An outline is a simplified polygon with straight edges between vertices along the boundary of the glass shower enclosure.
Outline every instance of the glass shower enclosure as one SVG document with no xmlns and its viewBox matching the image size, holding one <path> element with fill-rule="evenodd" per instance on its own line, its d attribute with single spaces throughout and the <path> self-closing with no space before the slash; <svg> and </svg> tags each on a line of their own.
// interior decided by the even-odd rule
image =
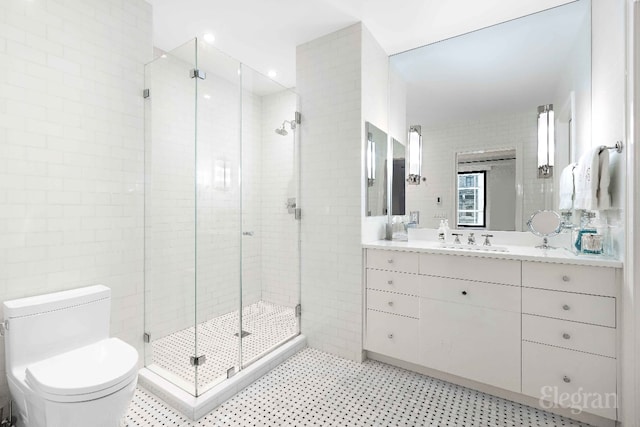
<svg viewBox="0 0 640 427">
<path fill-rule="evenodd" d="M 145 367 L 194 396 L 199 396 L 299 334 L 300 263 L 299 180 L 298 95 L 196 38 L 173 51 L 164 53 L 145 67 L 145 216 Z"/>
</svg>

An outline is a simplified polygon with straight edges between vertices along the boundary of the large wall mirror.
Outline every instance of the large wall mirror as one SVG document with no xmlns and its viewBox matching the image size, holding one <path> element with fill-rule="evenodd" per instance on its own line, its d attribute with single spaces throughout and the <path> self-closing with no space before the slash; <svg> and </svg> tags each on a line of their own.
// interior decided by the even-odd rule
<svg viewBox="0 0 640 427">
<path fill-rule="evenodd" d="M 407 133 L 410 126 L 420 125 L 422 129 L 422 175 L 426 180 L 417 185 L 407 185 L 404 194 L 406 212 L 420 211 L 421 227 L 436 227 L 441 217 L 457 227 L 526 231 L 526 220 L 533 212 L 543 209 L 557 209 L 557 191 L 561 169 L 574 159 L 576 148 L 591 147 L 591 4 L 589 0 L 579 0 L 568 4 L 392 56 L 390 60 L 390 72 L 402 81 L 406 92 L 406 114 L 390 109 L 391 120 L 399 120 L 393 114 L 404 115 Z M 555 126 L 554 173 L 549 177 L 538 177 L 538 107 L 553 104 Z"/>
</svg>

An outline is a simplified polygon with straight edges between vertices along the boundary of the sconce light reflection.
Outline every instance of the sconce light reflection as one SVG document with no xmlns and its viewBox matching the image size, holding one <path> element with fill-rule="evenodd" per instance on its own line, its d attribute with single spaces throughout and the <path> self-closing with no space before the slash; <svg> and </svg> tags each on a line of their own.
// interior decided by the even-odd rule
<svg viewBox="0 0 640 427">
<path fill-rule="evenodd" d="M 376 163 L 375 159 L 376 153 L 376 145 L 373 139 L 373 134 L 368 132 L 367 145 L 367 179 L 369 187 L 373 186 L 375 182 L 376 168 Z"/>
<path fill-rule="evenodd" d="M 420 184 L 422 172 L 421 170 L 422 162 L 422 146 L 421 125 L 412 125 L 409 130 L 409 170 L 409 174 L 407 181 L 409 184 L 418 185 Z"/>
<path fill-rule="evenodd" d="M 538 106 L 538 178 L 549 178 L 553 176 L 555 141 L 554 118 L 553 104 Z"/>
</svg>

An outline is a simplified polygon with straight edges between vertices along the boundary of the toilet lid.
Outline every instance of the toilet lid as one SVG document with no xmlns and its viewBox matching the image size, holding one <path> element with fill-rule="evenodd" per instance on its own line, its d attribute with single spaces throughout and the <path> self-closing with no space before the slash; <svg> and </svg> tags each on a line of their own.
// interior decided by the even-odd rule
<svg viewBox="0 0 640 427">
<path fill-rule="evenodd" d="M 116 338 L 110 338 L 40 361 L 29 366 L 26 370 L 26 381 L 31 387 L 47 395 L 74 396 L 93 394 L 102 390 L 111 390 L 114 386 L 124 382 L 128 378 L 136 375 L 138 356 L 137 351 L 130 345 Z"/>
</svg>

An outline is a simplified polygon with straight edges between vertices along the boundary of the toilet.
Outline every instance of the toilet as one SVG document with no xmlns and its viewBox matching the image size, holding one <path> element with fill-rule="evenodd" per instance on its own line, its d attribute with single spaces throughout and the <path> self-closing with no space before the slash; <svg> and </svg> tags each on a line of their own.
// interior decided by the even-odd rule
<svg viewBox="0 0 640 427">
<path fill-rule="evenodd" d="M 14 408 L 17 412 L 19 427 L 119 427 L 134 393 L 137 382 L 138 353 L 132 346 L 116 338 L 109 338 L 111 290 L 101 284 L 77 289 L 4 302 L 4 335 L 7 378 Z"/>
</svg>

